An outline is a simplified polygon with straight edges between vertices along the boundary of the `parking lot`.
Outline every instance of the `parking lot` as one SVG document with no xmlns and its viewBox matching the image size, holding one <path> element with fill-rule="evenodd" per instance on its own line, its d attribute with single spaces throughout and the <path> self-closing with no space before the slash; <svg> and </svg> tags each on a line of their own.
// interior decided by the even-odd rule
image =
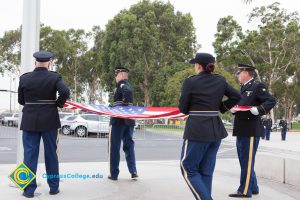
<svg viewBox="0 0 300 200">
<path fill-rule="evenodd" d="M 61 162 L 90 162 L 107 161 L 108 157 L 108 144 L 109 122 L 109 118 L 94 118 L 95 115 L 86 114 L 81 116 L 82 120 L 81 122 L 76 116 L 69 115 L 71 120 L 65 122 L 62 119 L 62 127 L 69 126 L 69 132 L 63 131 L 63 127 L 59 132 L 59 158 Z M 134 133 L 134 138 L 136 146 L 136 154 L 137 160 L 143 161 L 154 160 L 178 160 L 180 157 L 181 147 L 183 142 L 182 137 L 184 126 L 178 125 L 153 124 L 153 121 L 138 121 Z M 0 125 L 0 163 L 16 163 L 17 149 L 17 138 L 20 133 L 16 127 L 10 127 L 6 125 Z M 232 126 L 226 126 L 229 133 L 229 136 L 223 141 L 218 154 L 218 158 L 224 159 L 231 158 L 236 158 L 235 138 L 231 136 Z M 260 146 L 259 151 L 272 152 L 273 149 Z M 77 131 L 76 127 L 85 127 L 85 131 L 82 135 Z M 43 153 L 40 153 L 40 157 L 39 162 L 44 162 L 44 157 Z M 85 123 L 86 119 L 95 119 L 90 123 Z M 43 152 L 43 144 L 41 141 L 41 151 L 39 152 Z M 121 154 L 121 159 L 124 160 L 124 154 Z M 271 134 L 279 134 L 279 132 L 274 132 Z M 91 129 L 90 124 L 94 125 Z"/>
<path fill-rule="evenodd" d="M 180 157 L 181 148 L 183 140 L 182 139 L 182 129 L 173 129 L 152 126 L 152 128 L 148 128 L 142 127 L 134 131 L 134 136 L 136 147 L 136 154 L 137 160 L 145 161 L 150 160 L 178 160 Z M 59 158 L 61 162 L 84 162 L 107 161 L 108 155 L 108 138 L 100 135 L 96 133 L 92 133 L 85 137 L 79 137 L 75 134 L 65 135 L 61 133 L 59 139 Z M 0 163 L 16 163 L 17 147 L 17 135 L 20 133 L 16 127 L 10 127 L 0 126 Z M 220 151 L 222 152 L 219 157 L 228 158 L 236 156 L 236 154 L 232 143 L 223 142 Z M 40 153 L 40 157 L 39 162 L 44 162 L 44 157 L 43 153 Z M 39 152 L 43 152 L 43 144 L 41 141 L 41 151 Z M 124 154 L 121 154 L 121 159 L 124 160 Z M 231 137 L 226 140 L 231 140 Z"/>
<path fill-rule="evenodd" d="M 186 196 L 191 194 L 180 175 L 179 165 L 179 161 L 182 143 L 181 134 L 183 133 L 178 129 L 173 131 L 166 127 L 159 125 L 142 128 L 135 131 L 134 136 L 136 143 L 137 166 L 142 178 L 138 182 L 132 181 L 128 181 L 128 174 L 126 171 L 126 163 L 122 162 L 120 166 L 122 171 L 118 185 L 119 190 L 116 192 L 114 184 L 104 179 L 99 182 L 91 181 L 78 181 L 62 180 L 62 186 L 63 190 L 61 198 L 74 198 L 74 191 L 78 199 L 82 199 L 81 194 L 90 194 L 89 199 L 109 199 L 102 196 L 102 194 L 109 195 L 123 194 L 134 187 L 138 190 L 142 190 L 145 188 L 152 188 L 151 194 L 156 191 L 154 194 L 171 194 L 174 189 L 179 192 L 173 195 L 171 199 L 178 198 L 178 195 Z M 60 134 L 59 151 L 60 168 L 61 173 L 80 172 L 91 173 L 100 170 L 102 173 L 107 174 L 107 149 L 108 139 L 99 137 L 94 134 L 87 137 L 77 137 L 74 135 L 64 135 Z M 229 136 L 223 141 L 218 153 L 218 158 L 215 175 L 214 184 L 216 199 L 227 199 L 225 194 L 234 191 L 235 187 L 239 180 L 239 167 L 237 159 L 235 144 L 235 138 Z M 4 164 L 4 170 L 1 175 L 3 188 L 6 187 L 9 189 L 2 190 L 2 196 L 8 196 L 8 199 L 17 199 L 20 194 L 10 187 L 7 186 L 9 182 L 7 175 L 16 164 L 16 153 L 17 151 L 16 140 L 18 133 L 18 129 L 13 127 L 0 126 L 0 164 Z M 299 146 L 297 142 L 300 138 L 299 133 L 289 133 L 287 141 L 283 143 L 279 139 L 279 132 L 273 132 L 271 135 L 271 141 L 261 141 L 258 152 L 268 152 L 274 155 L 288 155 L 294 158 L 299 155 Z M 299 190 L 292 186 L 275 182 L 260 178 L 260 185 L 263 192 L 258 196 L 252 198 L 257 199 L 275 199 L 291 199 L 289 200 L 299 199 Z M 38 191 L 38 198 L 44 199 L 49 191 L 46 181 L 42 183 Z M 42 142 L 41 144 L 40 163 L 44 162 L 43 155 Z M 40 172 L 44 172 L 44 163 L 39 166 Z M 149 195 L 143 199 L 155 199 L 155 197 Z M 40 181 L 44 181 L 39 173 Z M 124 161 L 124 154 L 121 154 L 123 161 Z M 186 194 L 182 189 L 186 187 Z M 117 196 L 117 198 L 123 198 L 123 196 Z M 74 188 L 79 188 L 79 190 L 74 190 Z M 14 165 L 5 165 L 10 163 Z M 132 197 L 136 199 L 139 197 Z"/>
</svg>

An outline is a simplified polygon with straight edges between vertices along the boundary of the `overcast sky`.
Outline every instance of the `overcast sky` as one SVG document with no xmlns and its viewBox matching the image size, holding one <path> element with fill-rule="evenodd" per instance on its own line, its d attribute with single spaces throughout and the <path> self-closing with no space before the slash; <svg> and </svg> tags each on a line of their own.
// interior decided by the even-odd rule
<svg viewBox="0 0 300 200">
<path fill-rule="evenodd" d="M 41 10 L 40 15 L 41 23 L 48 25 L 55 29 L 81 28 L 88 31 L 95 25 L 99 25 L 103 30 L 109 19 L 110 21 L 120 10 L 127 9 L 133 4 L 137 3 L 139 0 L 52 0 L 41 0 Z M 241 0 L 210 0 L 206 1 L 186 0 L 169 0 L 174 6 L 176 11 L 178 10 L 184 13 L 191 13 L 196 30 L 197 40 L 203 47 L 198 51 L 214 53 L 212 45 L 216 31 L 216 24 L 221 17 L 232 15 L 244 29 L 252 29 L 251 24 L 247 23 L 248 19 L 248 15 L 254 7 L 271 4 L 276 1 L 268 0 L 253 0 L 253 3 L 247 5 Z M 22 22 L 22 18 L 23 0 L 6 0 L 1 2 L 0 17 L 0 36 L 2 37 L 5 31 L 18 28 Z M 300 0 L 278 0 L 283 8 L 291 12 L 296 11 L 300 12 Z M 0 109 L 9 108 L 9 101 L 8 94 L 0 93 Z M 0 77 L 0 89 L 9 89 L 10 85 L 9 78 Z M 16 84 L 12 83 L 12 88 L 17 87 Z M 167 0 L 162 1 L 167 2 Z"/>
</svg>

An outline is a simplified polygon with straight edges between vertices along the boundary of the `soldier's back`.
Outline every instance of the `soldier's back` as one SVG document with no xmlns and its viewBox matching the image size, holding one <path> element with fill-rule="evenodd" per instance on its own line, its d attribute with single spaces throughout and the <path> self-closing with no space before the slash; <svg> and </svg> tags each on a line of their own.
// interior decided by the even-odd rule
<svg viewBox="0 0 300 200">
<path fill-rule="evenodd" d="M 58 73 L 49 71 L 48 72 L 47 68 L 38 67 L 32 72 L 26 73 L 20 77 L 19 92 L 22 93 L 19 98 L 24 102 L 23 113 L 21 125 L 21 130 L 34 131 L 43 131 L 61 127 L 60 126 L 60 123 L 57 106 L 56 99 L 57 88 L 57 84 L 61 77 Z"/>
</svg>

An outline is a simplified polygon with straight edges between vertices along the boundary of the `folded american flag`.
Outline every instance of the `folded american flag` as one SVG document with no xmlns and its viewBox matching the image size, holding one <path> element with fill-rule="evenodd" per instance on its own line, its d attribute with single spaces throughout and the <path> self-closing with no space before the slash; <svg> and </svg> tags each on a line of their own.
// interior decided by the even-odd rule
<svg viewBox="0 0 300 200">
<path fill-rule="evenodd" d="M 76 103 L 68 101 L 67 101 L 64 106 L 65 108 L 74 109 L 72 110 L 78 109 L 89 112 L 104 115 L 121 118 L 130 119 L 142 119 L 169 118 L 173 118 L 171 119 L 179 118 L 183 118 L 187 116 L 187 115 L 180 113 L 179 109 L 176 107 L 151 107 L 129 106 L 118 106 L 112 107 L 101 105 L 93 105 L 80 103 Z"/>
</svg>

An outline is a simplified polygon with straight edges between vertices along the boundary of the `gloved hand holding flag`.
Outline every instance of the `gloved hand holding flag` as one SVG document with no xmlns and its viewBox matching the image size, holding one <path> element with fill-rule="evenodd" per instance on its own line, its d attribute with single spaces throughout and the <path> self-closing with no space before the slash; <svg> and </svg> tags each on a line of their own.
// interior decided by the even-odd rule
<svg viewBox="0 0 300 200">
<path fill-rule="evenodd" d="M 238 111 L 250 111 L 252 107 L 253 106 L 239 106 L 237 105 L 233 107 L 229 110 L 233 113 L 234 113 Z"/>
</svg>

